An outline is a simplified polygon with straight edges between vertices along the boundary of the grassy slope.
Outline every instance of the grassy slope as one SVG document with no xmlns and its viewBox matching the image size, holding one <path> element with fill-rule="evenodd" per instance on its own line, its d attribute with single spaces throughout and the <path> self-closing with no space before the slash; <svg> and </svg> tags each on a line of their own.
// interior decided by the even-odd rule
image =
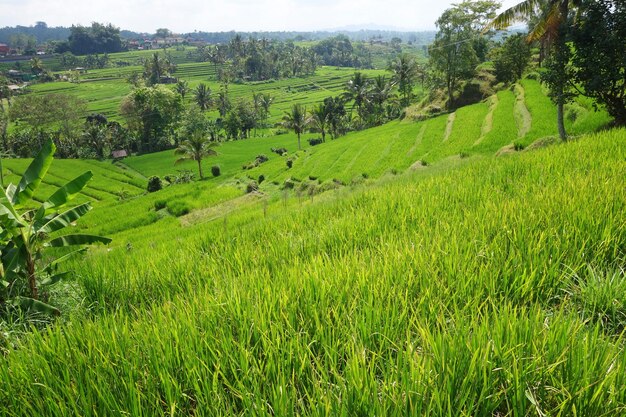
<svg viewBox="0 0 626 417">
<path fill-rule="evenodd" d="M 16 415 L 101 415 L 110 413 L 147 415 L 529 415 L 540 411 L 546 415 L 621 415 L 626 408 L 626 362 L 621 335 L 626 310 L 624 266 L 626 241 L 624 174 L 626 170 L 626 130 L 588 137 L 576 142 L 511 156 L 457 161 L 455 168 L 423 170 L 350 193 L 345 190 L 325 195 L 313 202 L 280 201 L 234 214 L 225 221 L 202 224 L 182 230 L 169 218 L 162 226 L 147 226 L 144 244 L 93 252 L 87 263 L 77 263 L 84 300 L 99 316 L 25 337 L 22 348 L 7 355 L 0 368 L 0 408 Z"/>
<path fill-rule="evenodd" d="M 337 179 L 347 182 L 362 174 L 377 177 L 390 169 L 404 170 L 419 160 L 425 160 L 430 163 L 437 162 L 448 157 L 461 155 L 493 154 L 502 147 L 517 142 L 527 145 L 540 138 L 556 135 L 556 113 L 553 106 L 543 92 L 539 83 L 532 80 L 524 80 L 525 102 L 532 118 L 530 131 L 522 138 L 517 137 L 516 122 L 513 116 L 514 96 L 510 90 L 498 93 L 499 100 L 494 110 L 492 128 L 482 137 L 482 128 L 489 109 L 488 103 L 482 103 L 458 109 L 450 137 L 444 143 L 447 115 L 419 123 L 409 122 L 393 122 L 386 125 L 361 132 L 356 132 L 313 148 L 304 145 L 304 151 L 296 153 L 297 158 L 291 171 L 286 169 L 285 159 L 269 152 L 272 147 L 285 147 L 294 154 L 296 150 L 296 140 L 294 134 L 225 144 L 222 148 L 218 157 L 206 159 L 204 165 L 206 173 L 216 163 L 228 174 L 240 172 L 241 166 L 251 161 L 259 154 L 264 154 L 271 158 L 269 162 L 240 176 L 255 178 L 262 174 L 269 180 L 281 183 L 287 178 L 292 177 L 301 180 L 311 176 L 325 180 Z M 124 162 L 145 175 L 164 175 L 174 172 L 176 168 L 171 164 L 174 157 L 171 151 L 162 153 L 130 158 Z M 582 111 L 575 122 L 568 121 L 568 127 L 575 133 L 592 131 L 606 124 L 607 118 L 605 113 Z M 317 136 L 313 134 L 305 134 L 302 142 L 306 144 L 306 138 Z M 180 167 L 194 169 L 193 164 L 189 163 Z"/>
</svg>

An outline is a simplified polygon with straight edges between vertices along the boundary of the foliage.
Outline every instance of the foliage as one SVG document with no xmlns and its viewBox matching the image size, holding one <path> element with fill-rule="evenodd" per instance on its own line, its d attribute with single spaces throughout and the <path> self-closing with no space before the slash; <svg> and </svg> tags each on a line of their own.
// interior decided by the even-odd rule
<svg viewBox="0 0 626 417">
<path fill-rule="evenodd" d="M 313 46 L 313 50 L 320 58 L 323 64 L 342 67 L 367 68 L 372 68 L 371 57 L 366 54 L 359 54 L 357 49 L 354 48 L 349 38 L 345 35 L 339 35 L 334 37 L 322 40 Z"/>
<path fill-rule="evenodd" d="M 152 176 L 148 179 L 147 190 L 150 193 L 158 191 L 162 189 L 162 181 L 160 177 L 156 176 Z"/>
<path fill-rule="evenodd" d="M 213 149 L 218 146 L 218 143 L 211 141 L 209 137 L 204 136 L 204 132 L 200 131 L 196 131 L 180 143 L 179 147 L 176 149 L 175 154 L 182 156 L 175 161 L 178 163 L 185 161 L 192 160 L 197 162 L 200 179 L 203 179 L 202 163 L 202 159 L 208 156 L 214 156 L 218 153 Z"/>
<path fill-rule="evenodd" d="M 211 93 L 211 89 L 207 87 L 207 85 L 201 82 L 194 91 L 194 99 L 198 107 L 203 111 L 208 110 L 212 103 Z"/>
<path fill-rule="evenodd" d="M 182 113 L 183 105 L 180 95 L 177 94 L 161 85 L 157 85 L 153 87 L 138 87 L 125 97 L 121 105 L 121 113 L 126 118 L 129 130 L 140 139 L 139 150 L 145 152 L 157 151 L 168 148 L 171 144 L 175 129 Z"/>
<path fill-rule="evenodd" d="M 39 95 L 29 94 L 20 96 L 14 99 L 13 104 L 10 109 L 10 116 L 11 120 L 20 122 L 36 131 L 50 130 L 57 131 L 62 135 L 64 139 L 69 140 L 76 138 L 80 134 L 81 122 L 87 113 L 85 101 L 73 95 L 59 93 Z"/>
<path fill-rule="evenodd" d="M 84 27 L 79 25 L 70 27 L 70 34 L 68 39 L 69 49 L 74 55 L 82 55 L 104 53 L 111 53 L 123 51 L 123 47 L 120 35 L 120 30 L 110 24 L 104 25 L 93 21 L 91 27 Z"/>
<path fill-rule="evenodd" d="M 214 177 L 217 177 L 221 175 L 221 170 L 219 165 L 213 165 L 211 168 L 211 172 Z"/>
<path fill-rule="evenodd" d="M 390 65 L 389 70 L 392 71 L 394 83 L 398 86 L 399 91 L 402 98 L 402 105 L 405 107 L 409 105 L 413 96 L 413 91 L 418 74 L 418 67 L 414 58 L 407 54 L 400 54 Z"/>
<path fill-rule="evenodd" d="M 573 29 L 574 53 L 573 57 L 574 71 L 574 79 L 582 86 L 585 95 L 592 97 L 600 104 L 604 106 L 618 125 L 626 125 L 626 55 L 623 50 L 626 42 L 626 3 L 622 1 L 599 0 L 583 2 Z"/>
<path fill-rule="evenodd" d="M 510 83 L 521 79 L 524 72 L 529 64 L 531 56 L 531 49 L 523 34 L 519 33 L 507 37 L 503 44 L 493 52 L 494 57 L 493 59 L 496 78 L 500 82 Z"/>
<path fill-rule="evenodd" d="M 83 174 L 61 187 L 35 209 L 33 196 L 46 175 L 51 164 L 56 147 L 51 141 L 47 141 L 24 173 L 18 185 L 9 184 L 0 198 L 0 252 L 1 256 L 0 273 L 0 303 L 1 307 L 14 306 L 45 313 L 59 314 L 59 310 L 45 303 L 45 294 L 41 294 L 40 290 L 56 283 L 70 273 L 57 271 L 59 264 L 74 255 L 84 252 L 84 245 L 95 243 L 110 243 L 110 239 L 97 236 L 81 234 L 67 234 L 59 235 L 59 231 L 72 224 L 92 209 L 88 202 L 71 208 L 65 207 L 85 186 L 93 175 L 90 171 Z M 82 246 L 59 257 L 51 258 L 47 254 L 50 248 Z"/>
<path fill-rule="evenodd" d="M 151 58 L 144 61 L 144 71 L 143 76 L 148 86 L 153 86 L 162 82 L 163 78 L 169 76 L 176 71 L 176 67 L 169 58 L 161 56 L 158 52 L 154 52 Z"/>
<path fill-rule="evenodd" d="M 430 64 L 432 71 L 431 77 L 436 87 L 443 87 L 446 91 L 448 108 L 454 108 L 454 95 L 458 90 L 460 82 L 471 78 L 474 74 L 475 68 L 479 61 L 472 39 L 478 36 L 488 18 L 495 16 L 495 12 L 498 7 L 497 3 L 493 1 L 479 1 L 475 2 L 465 1 L 445 10 L 436 22 L 438 30 L 435 40 L 429 48 Z"/>
<path fill-rule="evenodd" d="M 288 129 L 292 129 L 297 136 L 298 140 L 298 149 L 301 150 L 301 134 L 303 133 L 306 126 L 306 109 L 299 104 L 294 104 L 290 112 L 284 114 L 283 119 L 283 126 Z"/>
</svg>

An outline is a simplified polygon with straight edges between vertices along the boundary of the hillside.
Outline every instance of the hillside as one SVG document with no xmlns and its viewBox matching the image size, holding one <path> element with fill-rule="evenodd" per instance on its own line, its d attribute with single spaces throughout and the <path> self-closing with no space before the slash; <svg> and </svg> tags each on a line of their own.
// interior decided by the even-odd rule
<svg viewBox="0 0 626 417">
<path fill-rule="evenodd" d="M 135 415 L 204 415 L 227 414 L 282 415 L 481 415 L 573 414 L 579 409 L 590 415 L 619 415 L 626 405 L 626 356 L 623 351 L 626 224 L 623 179 L 626 172 L 626 130 L 584 137 L 571 143 L 494 159 L 465 159 L 443 169 L 419 170 L 366 187 L 327 193 L 313 201 L 278 200 L 236 212 L 220 221 L 180 228 L 173 218 L 117 237 L 118 243 L 140 237 L 145 243 L 99 250 L 77 264 L 77 282 L 60 290 L 59 297 L 71 290 L 87 310 L 74 310 L 74 323 L 23 337 L 20 348 L 8 354 L 0 367 L 0 404 L 13 415 L 100 415 L 112 412 Z"/>
</svg>

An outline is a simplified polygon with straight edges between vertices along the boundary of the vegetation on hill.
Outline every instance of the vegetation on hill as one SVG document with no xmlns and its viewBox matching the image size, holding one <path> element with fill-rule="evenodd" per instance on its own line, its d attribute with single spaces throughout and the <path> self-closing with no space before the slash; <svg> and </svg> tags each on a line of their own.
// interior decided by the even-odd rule
<svg viewBox="0 0 626 417">
<path fill-rule="evenodd" d="M 623 268 L 626 231 L 622 217 L 626 196 L 623 189 L 625 131 L 611 132 L 518 156 L 462 164 L 454 169 L 422 171 L 349 194 L 339 192 L 311 204 L 280 200 L 229 214 L 227 219 L 184 227 L 174 221 L 119 235 L 111 252 L 91 253 L 88 266 L 76 263 L 80 291 L 93 316 L 68 326 L 26 336 L 0 367 L 3 408 L 30 415 L 99 414 L 111 409 L 133 414 L 210 413 L 257 414 L 350 415 L 359 412 L 393 415 L 501 414 L 566 413 L 619 414 L 624 407 L 625 358 L 620 335 L 623 329 Z M 38 372 L 49 367 L 57 372 Z"/>
</svg>

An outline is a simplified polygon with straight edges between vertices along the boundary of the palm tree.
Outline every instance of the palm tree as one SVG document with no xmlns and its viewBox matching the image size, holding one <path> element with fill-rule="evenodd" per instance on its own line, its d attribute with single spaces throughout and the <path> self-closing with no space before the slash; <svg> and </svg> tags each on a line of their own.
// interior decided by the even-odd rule
<svg viewBox="0 0 626 417">
<path fill-rule="evenodd" d="M 413 58 L 407 54 L 402 54 L 390 64 L 389 70 L 393 72 L 393 80 L 398 86 L 400 93 L 402 96 L 402 104 L 405 106 L 409 106 L 411 98 L 413 94 L 413 89 L 418 73 L 418 69 L 417 64 Z"/>
<path fill-rule="evenodd" d="M 320 132 L 322 136 L 322 141 L 325 142 L 326 131 L 329 121 L 329 115 L 326 108 L 323 104 L 317 104 L 310 112 L 310 116 L 307 120 L 307 125 Z"/>
<path fill-rule="evenodd" d="M 283 117 L 283 126 L 289 129 L 293 129 L 297 135 L 298 139 L 298 149 L 301 150 L 301 133 L 303 133 L 306 126 L 306 108 L 298 104 L 294 104 L 290 112 L 286 112 Z"/>
<path fill-rule="evenodd" d="M 384 121 L 380 119 L 384 116 L 384 106 L 387 101 L 395 95 L 392 92 L 393 88 L 395 84 L 393 81 L 388 81 L 385 76 L 379 74 L 374 80 L 370 94 L 374 105 L 375 115 L 378 120 L 378 124 Z"/>
<path fill-rule="evenodd" d="M 361 108 L 367 103 L 368 97 L 368 93 L 369 81 L 366 76 L 359 72 L 355 72 L 351 79 L 346 83 L 346 90 L 344 94 L 345 101 L 353 101 L 353 105 L 352 109 L 357 108 L 359 115 L 361 112 Z"/>
<path fill-rule="evenodd" d="M 217 147 L 219 143 L 210 141 L 210 139 L 200 134 L 196 134 L 183 141 L 175 151 L 175 155 L 182 155 L 182 157 L 176 160 L 175 164 L 190 160 L 196 161 L 198 165 L 199 175 L 200 179 L 203 179 L 202 165 L 201 164 L 203 158 L 209 156 L 216 156 L 217 152 L 213 148 Z"/>
<path fill-rule="evenodd" d="M 196 88 L 194 93 L 194 97 L 197 104 L 202 111 L 206 111 L 210 106 L 212 102 L 211 95 L 211 91 L 209 87 L 204 83 L 200 83 Z"/>
<path fill-rule="evenodd" d="M 503 29 L 509 26 L 515 21 L 536 19 L 535 24 L 527 38 L 529 42 L 539 40 L 552 46 L 552 53 L 554 61 L 553 68 L 555 73 L 554 80 L 551 84 L 551 95 L 557 106 L 557 119 L 559 134 L 562 140 L 566 140 L 567 136 L 564 125 L 564 105 L 569 98 L 565 87 L 568 82 L 566 69 L 569 59 L 569 47 L 566 42 L 568 19 L 571 10 L 581 5 L 581 0 L 525 0 L 499 14 L 485 29 Z"/>
<path fill-rule="evenodd" d="M 189 90 L 188 82 L 185 80 L 179 80 L 176 84 L 175 89 L 178 94 L 180 94 L 184 101 L 185 96 Z"/>
</svg>

